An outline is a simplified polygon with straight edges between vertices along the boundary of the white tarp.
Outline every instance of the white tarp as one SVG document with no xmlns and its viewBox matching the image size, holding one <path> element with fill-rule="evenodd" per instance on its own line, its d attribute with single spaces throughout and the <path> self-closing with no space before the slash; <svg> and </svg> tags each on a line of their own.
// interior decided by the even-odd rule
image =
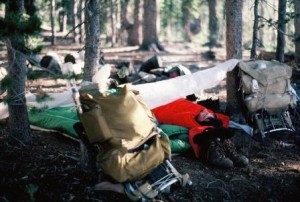
<svg viewBox="0 0 300 202">
<path fill-rule="evenodd" d="M 211 68 L 199 71 L 195 73 L 157 82 L 135 85 L 133 87 L 140 92 L 141 95 L 144 99 L 147 104 L 151 109 L 156 107 L 167 103 L 179 98 L 187 96 L 187 95 L 200 92 L 202 90 L 212 88 L 218 85 L 222 80 L 226 78 L 226 73 L 234 68 L 240 60 L 235 59 L 231 59 L 223 63 L 221 63 Z M 35 95 L 30 93 L 26 94 L 27 106 L 40 108 L 45 107 L 51 108 L 65 106 L 74 106 L 72 98 L 71 89 L 61 93 L 49 93 L 51 100 L 46 101 L 41 103 L 36 102 Z M 8 108 L 4 103 L 0 103 L 0 119 L 8 118 Z"/>
<path fill-rule="evenodd" d="M 199 71 L 195 73 L 157 82 L 135 85 L 134 88 L 138 90 L 148 105 L 151 109 L 175 100 L 182 97 L 186 97 L 186 96 L 194 93 L 198 93 L 202 90 L 211 88 L 216 86 L 226 77 L 226 73 L 234 68 L 240 60 L 232 59 L 220 64 L 219 64 L 214 67 L 207 69 Z"/>
</svg>

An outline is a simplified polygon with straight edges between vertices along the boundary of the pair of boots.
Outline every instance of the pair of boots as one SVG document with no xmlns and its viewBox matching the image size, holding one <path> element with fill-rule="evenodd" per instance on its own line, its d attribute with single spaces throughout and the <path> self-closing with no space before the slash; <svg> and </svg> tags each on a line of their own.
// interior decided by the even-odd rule
<svg viewBox="0 0 300 202">
<path fill-rule="evenodd" d="M 234 166 L 241 167 L 245 167 L 247 166 L 249 162 L 248 158 L 243 155 L 237 153 L 236 148 L 233 142 L 229 139 L 227 139 L 213 138 L 209 143 L 207 150 L 207 154 L 206 157 L 209 164 L 217 166 L 223 168 L 227 169 L 232 167 Z"/>
</svg>

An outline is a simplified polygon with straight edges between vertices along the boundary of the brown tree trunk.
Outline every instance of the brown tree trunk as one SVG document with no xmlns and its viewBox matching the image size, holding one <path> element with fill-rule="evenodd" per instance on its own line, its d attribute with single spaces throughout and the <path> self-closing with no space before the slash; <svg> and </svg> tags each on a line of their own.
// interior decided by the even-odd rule
<svg viewBox="0 0 300 202">
<path fill-rule="evenodd" d="M 121 32 L 124 32 L 125 29 L 127 33 L 127 45 L 133 45 L 131 41 L 134 40 L 133 35 L 132 37 L 133 28 L 133 24 L 128 21 L 127 16 L 127 9 L 129 1 L 130 0 L 122 0 L 121 3 L 121 17 L 120 15 L 121 21 Z"/>
<path fill-rule="evenodd" d="M 257 56 L 256 51 L 257 46 L 258 42 L 258 35 L 257 37 L 258 29 L 258 8 L 259 0 L 255 0 L 254 5 L 254 21 L 253 30 L 253 34 L 252 41 L 253 39 L 252 45 L 250 58 L 252 59 L 256 59 Z"/>
<path fill-rule="evenodd" d="M 229 59 L 234 58 L 238 59 L 242 59 L 242 16 L 243 0 L 226 0 L 225 6 L 226 8 L 226 58 Z M 227 93 L 227 100 L 226 113 L 230 116 L 232 120 L 237 121 L 235 122 L 246 123 L 242 113 L 242 105 L 238 90 L 239 86 L 239 83 L 237 79 L 238 73 L 238 68 L 236 68 L 232 71 L 227 73 L 226 83 Z"/>
<path fill-rule="evenodd" d="M 115 2 L 116 1 L 112 0 L 110 2 L 110 17 L 111 33 L 111 47 L 114 47 L 116 42 L 116 23 L 115 10 L 114 6 L 115 8 Z"/>
<path fill-rule="evenodd" d="M 300 0 L 294 0 L 294 4 L 295 18 L 294 22 L 295 30 L 295 57 L 296 55 L 295 61 L 299 68 L 300 64 Z"/>
<path fill-rule="evenodd" d="M 263 29 L 259 29 L 259 47 L 264 47 L 264 33 Z M 261 3 L 259 8 L 259 12 L 261 16 L 264 16 L 264 7 L 262 3 Z"/>
<path fill-rule="evenodd" d="M 216 13 L 216 4 L 217 4 L 216 0 L 208 0 L 209 6 L 209 48 L 212 49 L 214 47 L 218 46 L 217 42 L 219 30 L 218 19 Z"/>
<path fill-rule="evenodd" d="M 278 61 L 283 63 L 284 61 L 285 40 L 286 26 L 285 22 L 286 20 L 286 8 L 287 0 L 279 0 L 278 9 L 278 22 L 277 39 L 276 58 Z"/>
<path fill-rule="evenodd" d="M 140 0 L 134 0 L 134 18 L 133 29 L 131 35 L 132 36 L 130 40 L 130 43 L 133 45 L 140 45 L 140 17 L 139 19 L 140 13 L 140 7 L 141 3 Z"/>
<path fill-rule="evenodd" d="M 86 2 L 85 7 L 85 19 L 86 23 L 85 30 L 86 35 L 85 50 L 85 60 L 84 73 L 83 80 L 88 81 L 92 81 L 92 78 L 94 74 L 98 71 L 100 55 L 100 0 L 90 0 Z"/>
<path fill-rule="evenodd" d="M 185 15 L 183 16 L 184 24 L 184 33 L 185 41 L 190 42 L 192 41 L 191 33 L 190 28 L 190 24 L 191 20 L 190 15 L 190 9 L 189 5 L 185 4 L 183 4 L 182 7 L 182 11 Z"/>
<path fill-rule="evenodd" d="M 76 27 L 78 24 L 77 12 L 78 8 L 77 2 L 76 0 L 72 0 L 71 3 L 71 10 L 72 8 L 71 16 L 72 26 L 73 32 L 72 30 L 73 36 L 73 43 L 78 43 L 79 39 L 78 38 L 78 29 L 76 29 Z"/>
<path fill-rule="evenodd" d="M 25 0 L 24 4 L 26 12 L 28 15 L 32 16 L 36 13 L 37 9 L 34 4 L 35 0 Z"/>
<path fill-rule="evenodd" d="M 79 30 L 79 42 L 80 44 L 83 43 L 84 40 L 83 35 L 84 23 L 83 25 L 84 19 L 83 20 L 84 16 L 83 14 L 82 16 L 83 10 L 83 0 L 80 0 L 79 3 L 79 10 L 78 8 L 79 12 L 79 25 L 80 23 Z"/>
<path fill-rule="evenodd" d="M 50 5 L 50 12 L 51 28 L 51 45 L 55 45 L 56 43 L 56 37 L 55 26 L 54 22 L 55 16 L 56 15 L 55 12 L 55 0 L 51 0 Z"/>
<path fill-rule="evenodd" d="M 92 77 L 97 73 L 99 67 L 100 53 L 100 0 L 90 0 L 85 2 L 85 8 L 84 12 L 85 16 L 85 31 L 86 35 L 85 50 L 85 56 L 84 63 L 85 61 L 83 80 L 86 81 L 92 81 Z M 91 147 L 85 139 L 81 139 L 80 145 L 81 153 L 81 159 L 80 157 L 81 166 L 84 171 L 92 173 L 96 172 L 96 164 L 94 154 L 90 151 L 89 147 Z M 81 129 L 78 133 L 82 133 L 85 129 Z M 75 129 L 77 132 L 76 128 Z"/>
<path fill-rule="evenodd" d="M 129 1 L 130 0 L 123 0 L 125 1 L 121 1 L 121 12 L 122 30 L 127 30 L 127 45 L 132 46 L 138 45 L 140 44 L 139 37 L 139 29 L 140 23 L 139 14 L 140 0 L 135 0 L 134 3 L 134 22 L 133 24 L 128 21 L 127 16 L 127 9 Z"/>
<path fill-rule="evenodd" d="M 6 44 L 7 46 L 7 54 L 9 66 L 8 75 L 12 82 L 10 86 L 7 91 L 8 102 L 9 120 L 9 131 L 10 137 L 23 145 L 30 145 L 32 141 L 31 133 L 29 125 L 25 94 L 25 90 L 26 70 L 27 70 L 26 63 L 26 59 L 23 52 L 25 46 L 25 42 L 24 35 L 16 31 L 11 34 Z M 20 19 L 24 12 L 24 0 L 20 1 L 7 1 L 6 6 L 5 19 L 12 15 L 17 18 L 19 15 Z"/>
<path fill-rule="evenodd" d="M 242 59 L 242 18 L 243 20 L 242 13 L 243 1 L 241 0 L 226 0 L 225 4 L 226 10 L 226 59 L 236 58 L 238 59 Z"/>
<path fill-rule="evenodd" d="M 62 10 L 60 11 L 59 11 L 58 15 L 59 31 L 61 32 L 65 32 L 66 30 L 66 26 L 67 22 L 65 12 L 66 11 Z"/>
<path fill-rule="evenodd" d="M 143 25 L 143 39 L 142 44 L 140 47 L 141 50 L 148 50 L 153 49 L 156 51 L 163 51 L 164 49 L 160 44 L 158 40 L 157 29 L 157 4 L 157 0 L 145 0 L 144 3 L 144 15 L 143 20 L 144 18 Z"/>
</svg>

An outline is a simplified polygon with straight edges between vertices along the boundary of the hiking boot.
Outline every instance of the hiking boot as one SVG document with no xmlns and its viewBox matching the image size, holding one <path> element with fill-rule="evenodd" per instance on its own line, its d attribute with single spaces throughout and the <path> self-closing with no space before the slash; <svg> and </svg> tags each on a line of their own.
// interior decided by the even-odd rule
<svg viewBox="0 0 300 202">
<path fill-rule="evenodd" d="M 242 167 L 246 167 L 248 165 L 249 161 L 247 157 L 243 155 L 237 153 L 236 148 L 233 142 L 229 139 L 225 139 L 223 143 L 223 147 L 226 157 L 230 158 L 233 162 L 235 166 Z"/>
<path fill-rule="evenodd" d="M 227 169 L 233 167 L 233 162 L 228 158 L 226 158 L 225 153 L 222 146 L 222 143 L 221 143 L 219 138 L 214 138 L 216 139 L 211 140 L 208 147 L 207 154 L 207 160 L 209 164 L 213 165 L 218 167 Z"/>
</svg>

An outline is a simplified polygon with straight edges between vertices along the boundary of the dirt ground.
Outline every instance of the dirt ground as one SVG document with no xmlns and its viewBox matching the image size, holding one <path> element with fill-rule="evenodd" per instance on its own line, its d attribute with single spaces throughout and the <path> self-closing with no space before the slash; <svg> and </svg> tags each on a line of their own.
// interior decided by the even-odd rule
<svg viewBox="0 0 300 202">
<path fill-rule="evenodd" d="M 250 162 L 247 168 L 234 168 L 226 170 L 207 165 L 194 158 L 191 151 L 181 155 L 172 156 L 171 162 L 180 173 L 188 173 L 193 183 L 190 187 L 172 187 L 171 192 L 160 195 L 157 200 L 173 202 L 178 201 L 266 201 L 270 202 L 285 201 L 299 201 L 300 197 L 300 147 L 296 144 L 295 136 L 284 135 L 268 139 L 264 144 L 251 138 L 244 134 L 237 134 L 234 139 L 238 149 L 248 157 Z M 98 176 L 85 173 L 81 170 L 79 162 L 80 156 L 79 142 L 73 140 L 63 136 L 59 133 L 36 130 L 32 130 L 33 145 L 27 148 L 16 146 L 9 141 L 6 122 L 2 121 L 0 125 L 0 201 L 43 201 L 102 201 L 106 202 L 115 201 L 130 201 L 125 195 L 107 191 L 94 191 L 93 186 L 98 182 Z M 297 108 L 297 113 L 293 112 L 292 119 L 297 130 L 300 131 L 299 116 L 300 110 Z M 280 141 L 290 142 L 293 146 L 285 147 L 279 146 Z"/>
<path fill-rule="evenodd" d="M 1 141 L 0 142 L 0 201 L 102 201 L 130 201 L 126 196 L 114 192 L 93 190 L 93 186 L 97 183 L 98 175 L 90 175 L 85 173 L 81 170 L 79 162 L 80 154 L 79 143 L 73 140 L 67 138 L 58 133 L 33 130 L 33 145 L 29 148 L 15 146 L 9 142 L 8 135 L 4 125 L 1 125 L 0 134 Z M 170 194 L 164 194 L 157 198 L 163 201 L 280 201 L 299 201 L 300 195 L 300 150 L 298 145 L 292 148 L 283 148 L 278 146 L 278 141 L 274 139 L 270 145 L 265 146 L 259 143 L 243 137 L 244 141 L 241 145 L 245 144 L 242 149 L 246 153 L 250 161 L 248 168 L 233 168 L 229 170 L 224 170 L 204 164 L 194 158 L 191 152 L 180 155 L 173 156 L 171 161 L 175 168 L 182 174 L 188 173 L 193 183 L 192 186 L 183 188 L 179 187 L 173 187 Z"/>
</svg>

